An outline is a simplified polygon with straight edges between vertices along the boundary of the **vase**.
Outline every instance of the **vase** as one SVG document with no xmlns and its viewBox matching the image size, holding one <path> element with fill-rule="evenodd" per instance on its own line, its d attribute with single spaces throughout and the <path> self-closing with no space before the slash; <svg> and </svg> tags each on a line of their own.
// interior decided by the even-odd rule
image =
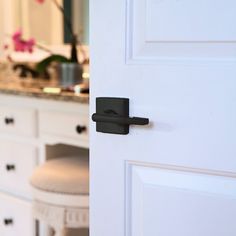
<svg viewBox="0 0 236 236">
<path fill-rule="evenodd" d="M 59 86 L 63 87 L 64 88 L 70 87 L 74 85 L 83 83 L 83 77 L 82 79 L 83 70 L 82 66 L 80 64 L 76 63 L 60 63 L 58 66 L 58 78 Z"/>
</svg>

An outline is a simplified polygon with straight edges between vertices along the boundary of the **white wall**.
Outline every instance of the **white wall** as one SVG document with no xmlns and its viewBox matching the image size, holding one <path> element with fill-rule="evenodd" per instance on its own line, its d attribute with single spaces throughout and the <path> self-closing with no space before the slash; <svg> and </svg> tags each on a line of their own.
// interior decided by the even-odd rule
<svg viewBox="0 0 236 236">
<path fill-rule="evenodd" d="M 0 1 L 0 45 L 3 45 L 3 17 L 2 12 L 3 6 L 2 5 L 2 1 Z M 3 47 L 0 47 L 0 58 L 2 55 L 1 56 L 2 53 L 1 48 Z"/>
<path fill-rule="evenodd" d="M 13 0 L 0 0 L 0 54 L 1 56 L 2 52 L 4 41 L 9 33 L 10 35 L 15 25 L 15 19 L 13 18 L 15 10 L 15 9 L 13 6 Z M 19 0 L 15 0 L 17 2 Z"/>
<path fill-rule="evenodd" d="M 62 20 L 63 19 L 61 14 L 51 1 L 46 1 L 42 4 L 37 3 L 36 1 L 28 0 L 21 0 L 21 9 L 22 27 L 24 34 L 26 38 L 33 37 L 39 42 L 43 43 L 47 45 L 56 44 L 62 44 L 63 40 Z M 62 1 L 57 1 L 60 2 Z"/>
</svg>

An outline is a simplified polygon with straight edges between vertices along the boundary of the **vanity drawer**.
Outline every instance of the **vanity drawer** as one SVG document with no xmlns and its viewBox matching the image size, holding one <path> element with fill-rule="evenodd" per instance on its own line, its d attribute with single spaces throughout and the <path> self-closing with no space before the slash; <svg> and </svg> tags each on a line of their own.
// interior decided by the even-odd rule
<svg viewBox="0 0 236 236">
<path fill-rule="evenodd" d="M 22 135 L 32 137 L 36 135 L 36 111 L 34 110 L 28 109 L 24 109 L 20 107 L 19 108 L 15 107 L 10 107 L 0 106 L 0 130 L 7 133 L 14 134 Z"/>
<path fill-rule="evenodd" d="M 88 115 L 77 113 L 52 112 L 48 111 L 42 111 L 39 115 L 40 133 L 43 134 L 47 134 L 55 136 L 59 136 L 67 138 L 70 138 L 78 140 L 88 140 L 88 131 L 89 123 L 88 125 L 89 120 Z"/>
<path fill-rule="evenodd" d="M 23 196 L 28 197 L 31 195 L 31 191 L 29 183 L 29 179 L 33 171 L 37 164 L 37 157 L 36 148 L 30 145 L 23 144 L 2 140 L 0 140 L 0 189 L 9 192 Z"/>
<path fill-rule="evenodd" d="M 15 198 L 4 194 L 0 194 L 0 235 L 3 236 L 15 236 L 19 235 L 26 236 L 30 236 L 35 235 L 34 223 L 31 212 L 31 207 L 30 203 Z"/>
</svg>

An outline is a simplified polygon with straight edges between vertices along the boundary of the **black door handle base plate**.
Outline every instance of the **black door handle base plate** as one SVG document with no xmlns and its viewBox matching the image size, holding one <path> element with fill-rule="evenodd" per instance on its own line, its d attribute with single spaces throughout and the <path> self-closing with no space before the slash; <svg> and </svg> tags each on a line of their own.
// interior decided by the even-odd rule
<svg viewBox="0 0 236 236">
<path fill-rule="evenodd" d="M 96 98 L 96 113 L 92 115 L 92 120 L 96 122 L 96 131 L 98 132 L 116 134 L 121 134 L 125 135 L 129 133 L 129 126 L 132 125 L 146 125 L 149 123 L 149 119 L 145 118 L 133 117 L 129 117 L 129 99 L 127 98 L 121 98 L 103 97 L 100 97 Z"/>
</svg>

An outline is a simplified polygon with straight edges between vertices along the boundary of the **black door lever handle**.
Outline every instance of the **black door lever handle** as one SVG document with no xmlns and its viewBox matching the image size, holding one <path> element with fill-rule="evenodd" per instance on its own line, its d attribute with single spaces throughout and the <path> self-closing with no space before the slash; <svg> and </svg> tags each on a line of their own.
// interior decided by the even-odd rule
<svg viewBox="0 0 236 236">
<path fill-rule="evenodd" d="M 130 117 L 129 114 L 129 99 L 127 98 L 100 97 L 96 99 L 96 111 L 97 112 L 92 115 L 92 120 L 97 123 L 96 124 L 96 131 L 98 132 L 116 134 L 120 134 L 124 135 L 129 134 L 129 126 L 132 125 L 145 125 L 149 124 L 149 119 L 147 118 L 135 117 Z"/>
<path fill-rule="evenodd" d="M 96 114 L 96 113 L 92 115 L 92 120 L 96 122 L 113 123 L 113 124 L 128 125 L 145 125 L 149 124 L 149 120 L 148 118 L 132 117 L 126 117 L 115 115 L 104 115 Z"/>
</svg>

